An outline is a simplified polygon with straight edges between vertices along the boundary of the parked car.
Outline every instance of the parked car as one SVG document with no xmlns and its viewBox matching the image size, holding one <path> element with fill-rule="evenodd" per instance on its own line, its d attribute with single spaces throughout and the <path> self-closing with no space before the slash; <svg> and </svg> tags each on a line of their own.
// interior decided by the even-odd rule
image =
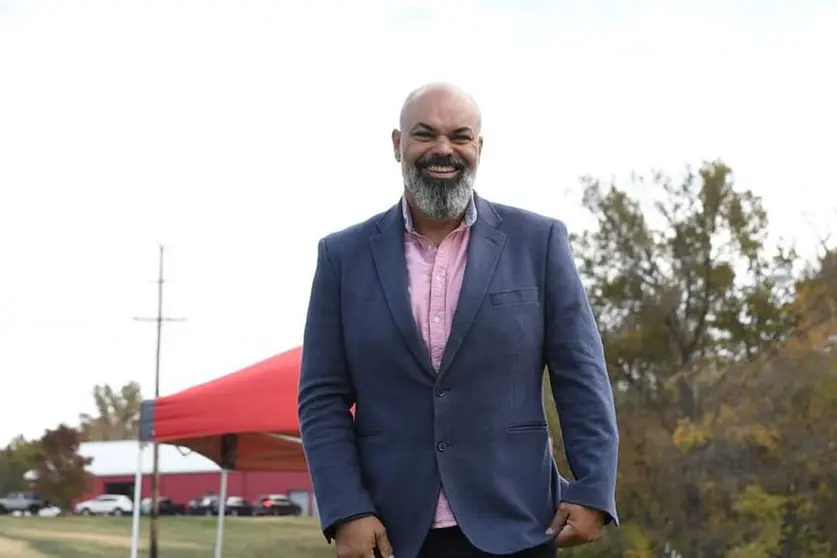
<svg viewBox="0 0 837 558">
<path fill-rule="evenodd" d="M 217 507 L 217 502 L 219 497 L 216 494 L 213 493 L 209 494 L 205 494 L 201 499 L 190 501 L 187 506 L 187 515 L 204 515 L 208 516 L 216 514 L 214 511 Z"/>
<path fill-rule="evenodd" d="M 75 513 L 88 516 L 93 515 L 110 515 L 119 516 L 131 514 L 133 511 L 133 502 L 129 497 L 119 494 L 104 494 L 92 499 L 78 503 L 75 507 Z"/>
<path fill-rule="evenodd" d="M 301 507 L 296 503 L 292 501 L 285 495 L 277 494 L 261 496 L 255 501 L 255 514 L 259 516 L 297 516 L 301 515 L 302 511 Z"/>
<path fill-rule="evenodd" d="M 158 515 L 186 515 L 186 505 L 177 503 L 166 497 L 160 497 L 158 500 Z M 150 515 L 151 511 L 151 497 L 142 499 L 140 506 L 140 510 L 142 515 Z"/>
<path fill-rule="evenodd" d="M 62 514 L 62 510 L 56 506 L 51 505 L 47 505 L 36 514 L 40 517 L 56 517 Z"/>
<path fill-rule="evenodd" d="M 217 516 L 219 512 L 219 505 L 220 499 L 218 495 L 214 494 L 207 494 L 200 500 L 190 501 L 187 507 L 187 511 L 188 515 L 194 515 Z M 239 496 L 230 496 L 226 499 L 225 506 L 225 516 L 252 516 L 254 513 L 254 506 L 249 503 L 243 498 Z"/>
<path fill-rule="evenodd" d="M 37 514 L 40 510 L 46 506 L 45 502 L 34 492 L 12 492 L 5 497 L 0 499 L 0 515 L 15 513 L 15 512 Z"/>
<path fill-rule="evenodd" d="M 254 506 L 248 502 L 243 497 L 237 496 L 229 496 L 225 503 L 225 515 L 232 516 L 250 516 L 254 515 Z M 213 515 L 218 515 L 219 511 L 219 505 L 220 499 L 215 499 L 213 511 Z"/>
</svg>

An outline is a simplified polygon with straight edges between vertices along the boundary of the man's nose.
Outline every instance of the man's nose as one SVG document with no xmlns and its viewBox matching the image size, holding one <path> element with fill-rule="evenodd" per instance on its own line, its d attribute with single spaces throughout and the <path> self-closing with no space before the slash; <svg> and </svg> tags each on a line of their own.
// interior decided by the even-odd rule
<svg viewBox="0 0 837 558">
<path fill-rule="evenodd" d="M 449 139 L 443 136 L 441 136 L 436 142 L 431 151 L 433 155 L 445 156 L 449 156 L 453 154 L 454 150 L 452 145 Z"/>
</svg>

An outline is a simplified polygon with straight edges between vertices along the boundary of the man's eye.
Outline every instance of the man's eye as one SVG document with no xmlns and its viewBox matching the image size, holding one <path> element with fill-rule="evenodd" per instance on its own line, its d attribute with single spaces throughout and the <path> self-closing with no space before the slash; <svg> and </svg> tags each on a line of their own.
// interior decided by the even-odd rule
<svg viewBox="0 0 837 558">
<path fill-rule="evenodd" d="M 455 136 L 453 139 L 454 142 L 460 144 L 466 144 L 471 142 L 472 138 L 469 136 Z"/>
<path fill-rule="evenodd" d="M 416 138 L 423 140 L 429 140 L 433 139 L 433 134 L 432 134 L 428 132 L 417 132 L 412 135 Z"/>
</svg>

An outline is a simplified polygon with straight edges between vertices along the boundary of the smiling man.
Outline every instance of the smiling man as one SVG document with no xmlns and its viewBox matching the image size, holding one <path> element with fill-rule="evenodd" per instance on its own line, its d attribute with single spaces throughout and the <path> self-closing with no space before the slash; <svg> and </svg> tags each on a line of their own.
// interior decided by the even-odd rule
<svg viewBox="0 0 837 558">
<path fill-rule="evenodd" d="M 483 143 L 479 108 L 471 97 L 450 84 L 430 84 L 412 92 L 404 103 L 399 129 L 392 132 L 394 157 L 402 166 L 404 192 L 400 201 L 386 212 L 321 240 L 305 330 L 299 398 L 301 432 L 324 530 L 341 558 L 475 558 L 501 555 L 522 558 L 553 557 L 556 548 L 596 541 L 606 523 L 617 521 L 615 498 L 618 438 L 613 398 L 598 330 L 571 255 L 566 228 L 562 222 L 483 199 L 473 191 Z M 547 366 L 574 481 L 559 478 L 551 454 L 541 396 L 543 366 Z"/>
<path fill-rule="evenodd" d="M 451 87 L 427 86 L 410 95 L 403 106 L 400 119 L 401 130 L 393 130 L 392 137 L 395 157 L 401 164 L 405 190 L 405 200 L 409 207 L 416 207 L 418 220 L 424 219 L 437 243 L 441 241 L 440 234 L 445 234 L 458 224 L 473 197 L 475 177 L 482 145 L 480 133 L 481 119 L 479 110 L 473 99 L 458 90 L 454 95 Z M 439 149 L 433 148 L 440 135 L 449 136 L 450 147 Z M 447 127 L 443 134 L 437 127 L 441 124 Z"/>
</svg>

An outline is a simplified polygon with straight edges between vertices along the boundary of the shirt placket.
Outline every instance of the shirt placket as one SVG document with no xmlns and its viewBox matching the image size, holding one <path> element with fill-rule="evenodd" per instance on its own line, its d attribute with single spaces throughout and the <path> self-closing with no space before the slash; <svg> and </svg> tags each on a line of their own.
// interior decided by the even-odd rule
<svg viewBox="0 0 837 558">
<path fill-rule="evenodd" d="M 446 316 L 447 264 L 449 258 L 450 246 L 449 239 L 445 239 L 439 246 L 434 256 L 430 279 L 429 329 L 431 361 L 436 371 L 440 368 L 446 342 Z"/>
</svg>

